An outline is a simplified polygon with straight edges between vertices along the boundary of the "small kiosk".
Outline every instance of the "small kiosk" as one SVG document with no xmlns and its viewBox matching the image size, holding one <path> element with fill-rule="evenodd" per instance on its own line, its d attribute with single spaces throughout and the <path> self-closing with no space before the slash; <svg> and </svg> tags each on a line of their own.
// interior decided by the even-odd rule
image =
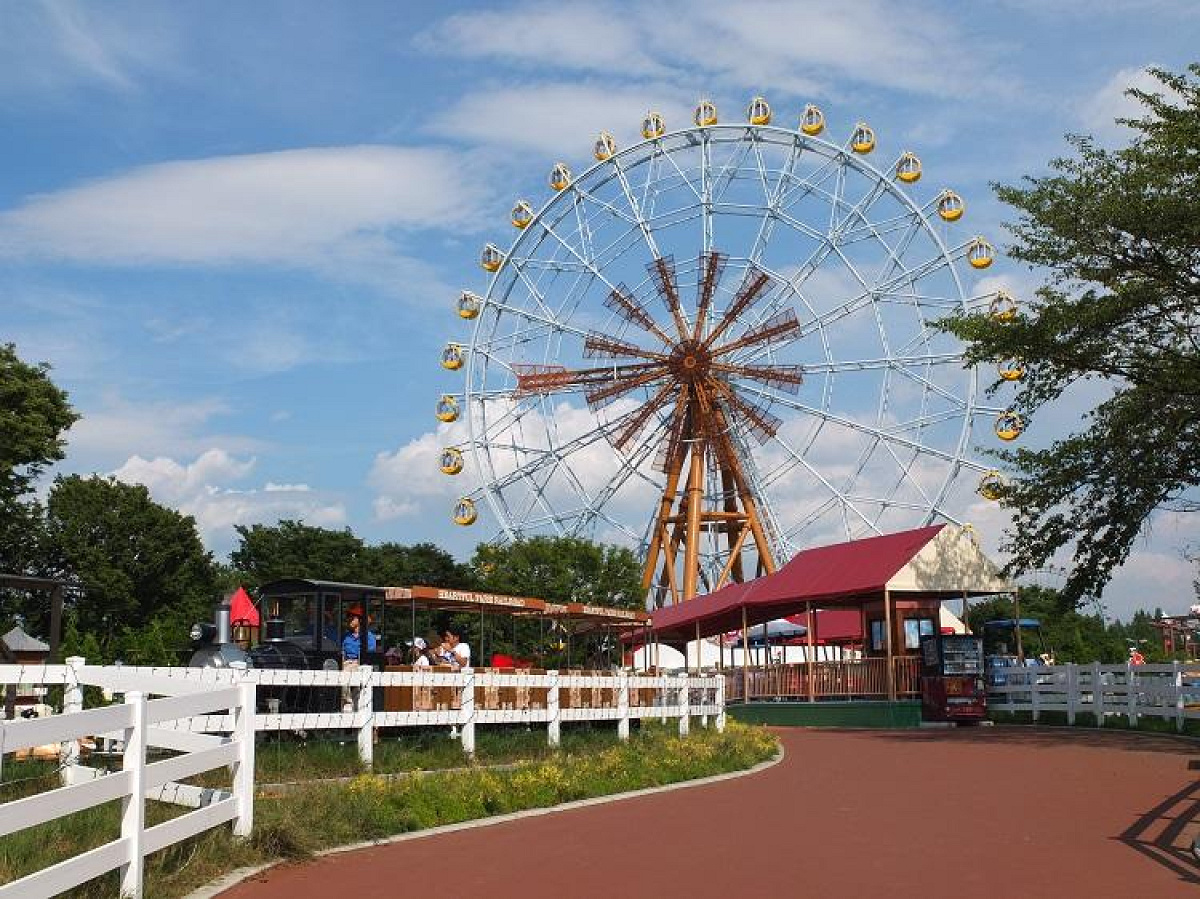
<svg viewBox="0 0 1200 899">
<path fill-rule="evenodd" d="M 922 637 L 920 642 L 922 719 L 926 721 L 956 722 L 961 721 L 975 722 L 986 718 L 986 687 L 984 679 L 983 639 L 967 634 L 933 634 Z"/>
</svg>

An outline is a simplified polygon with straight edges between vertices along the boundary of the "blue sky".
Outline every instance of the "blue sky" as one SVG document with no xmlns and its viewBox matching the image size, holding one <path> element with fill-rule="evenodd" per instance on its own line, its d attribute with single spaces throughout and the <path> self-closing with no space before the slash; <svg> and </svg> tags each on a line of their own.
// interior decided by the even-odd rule
<svg viewBox="0 0 1200 899">
<path fill-rule="evenodd" d="M 25 359 L 49 361 L 84 419 L 72 430 L 65 471 L 104 472 L 148 484 L 158 499 L 195 515 L 213 551 L 228 552 L 234 524 L 294 517 L 325 526 L 349 526 L 369 540 L 435 540 L 464 556 L 487 531 L 454 529 L 446 518 L 454 490 L 430 470 L 439 445 L 431 410 L 437 395 L 460 386 L 436 364 L 443 340 L 465 336 L 451 308 L 459 289 L 485 287 L 475 258 L 485 240 L 511 241 L 507 213 L 515 197 L 546 198 L 545 175 L 557 159 L 584 165 L 595 133 L 604 127 L 628 144 L 651 106 L 679 125 L 701 95 L 731 114 L 760 92 L 789 120 L 808 102 L 821 103 L 834 130 L 866 118 L 891 145 L 916 150 L 929 172 L 968 198 L 972 228 L 1002 244 L 1004 218 L 987 185 L 1041 171 L 1071 130 L 1122 140 L 1112 119 L 1130 109 L 1120 93 L 1150 64 L 1181 69 L 1200 45 L 1200 7 L 1152 0 L 958 3 L 515 3 L 482 6 L 426 4 L 0 2 L 0 327 Z M 1109 590 L 1108 606 L 1120 615 L 1141 604 L 1181 610 L 1191 601 L 1191 571 L 1180 550 L 1200 537 L 1194 522 L 1163 515 Z M 1034 441 L 1070 430 L 1085 396 L 1039 420 Z M 1020 296 L 1036 286 L 1037 276 L 1002 260 L 988 275 Z M 960 510 L 994 546 L 1004 521 L 977 502 Z"/>
</svg>

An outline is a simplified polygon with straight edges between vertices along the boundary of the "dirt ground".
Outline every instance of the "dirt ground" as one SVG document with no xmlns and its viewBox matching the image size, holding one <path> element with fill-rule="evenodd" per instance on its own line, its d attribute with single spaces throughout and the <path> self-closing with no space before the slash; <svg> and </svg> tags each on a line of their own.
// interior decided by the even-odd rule
<svg viewBox="0 0 1200 899">
<path fill-rule="evenodd" d="M 785 761 L 754 776 L 332 856 L 308 863 L 278 867 L 222 894 L 229 899 L 318 896 L 416 895 L 528 899 L 621 896 L 692 899 L 782 896 L 890 897 L 1022 897 L 1200 897 L 1200 869 L 1187 850 L 1200 828 L 1200 745 L 1170 738 L 1108 732 L 999 727 L 951 730 L 877 731 L 779 729 L 787 754 Z"/>
</svg>

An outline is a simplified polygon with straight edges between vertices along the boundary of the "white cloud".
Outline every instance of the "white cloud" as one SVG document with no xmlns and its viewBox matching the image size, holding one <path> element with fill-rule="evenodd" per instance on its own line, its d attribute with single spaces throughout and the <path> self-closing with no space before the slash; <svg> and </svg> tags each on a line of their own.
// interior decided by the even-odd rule
<svg viewBox="0 0 1200 899">
<path fill-rule="evenodd" d="M 430 52 L 500 60 L 520 68 L 596 73 L 611 81 L 653 78 L 693 87 L 697 83 L 744 89 L 766 88 L 796 96 L 828 96 L 831 75 L 845 81 L 944 97 L 960 96 L 964 82 L 989 95 L 1013 91 L 1013 83 L 988 66 L 988 49 L 962 33 L 943 17 L 909 7 L 899 16 L 893 5 L 877 0 L 848 4 L 830 0 L 817 0 L 800 5 L 761 0 L 730 5 L 714 0 L 606 7 L 602 15 L 592 3 L 550 3 L 534 0 L 493 12 L 474 11 L 452 16 L 418 37 L 418 46 Z M 946 65 L 948 49 L 971 44 L 971 56 L 958 55 L 953 66 Z"/>
<path fill-rule="evenodd" d="M 171 457 L 159 456 L 149 459 L 136 455 L 129 457 L 113 474 L 119 481 L 145 485 L 155 500 L 194 517 L 203 538 L 209 547 L 219 552 L 229 549 L 234 539 L 233 526 L 274 522 L 284 518 L 299 519 L 313 525 L 328 527 L 344 525 L 347 517 L 346 508 L 339 499 L 314 490 L 306 484 L 279 484 L 269 481 L 262 487 L 240 488 L 236 486 L 247 478 L 256 466 L 255 458 L 240 459 L 221 448 L 206 449 L 191 462 L 181 462 Z"/>
<path fill-rule="evenodd" d="M 446 150 L 368 145 L 297 150 L 162 163 L 49 194 L 32 196 L 19 207 L 0 214 L 0 256 L 55 259 L 110 265 L 212 265 L 264 264 L 307 269 L 338 278 L 433 279 L 431 267 L 405 255 L 401 241 L 406 232 L 433 227 L 466 228 L 477 218 L 482 190 L 458 157 Z"/>
<path fill-rule="evenodd" d="M 71 461 L 88 463 L 97 469 L 107 467 L 136 453 L 171 456 L 202 453 L 216 442 L 232 452 L 253 451 L 261 446 L 259 441 L 245 436 L 203 434 L 212 420 L 229 411 L 228 406 L 220 400 L 209 398 L 186 401 L 161 402 L 131 401 L 117 394 L 110 394 L 98 409 L 81 409 L 83 415 L 67 434 Z"/>
<path fill-rule="evenodd" d="M 123 16 L 109 6 L 101 12 L 96 6 L 65 0 L 44 0 L 5 5 L 0 33 L 0 94 L 57 93 L 71 87 L 94 87 L 126 94 L 137 89 L 139 78 L 146 74 L 160 74 L 173 70 L 178 49 L 177 32 L 163 11 L 141 6 L 136 16 Z"/>
<path fill-rule="evenodd" d="M 1078 106 L 1079 121 L 1085 131 L 1107 142 L 1125 142 L 1134 134 L 1128 127 L 1114 121 L 1119 118 L 1137 119 L 1145 115 L 1146 109 L 1139 101 L 1124 92 L 1134 87 L 1150 94 L 1158 93 L 1174 99 L 1178 95 L 1168 90 L 1144 67 L 1121 68 L 1111 76 L 1107 82 Z"/>
<path fill-rule="evenodd" d="M 590 164 L 592 146 L 600 130 L 609 130 L 624 146 L 641 139 L 638 133 L 642 119 L 651 108 L 661 112 L 671 129 L 691 123 L 691 100 L 680 90 L 673 88 L 620 88 L 603 84 L 556 83 L 503 87 L 467 95 L 432 119 L 428 128 L 432 133 L 488 145 L 538 150 L 547 154 L 544 176 L 549 177 L 551 160 L 581 161 L 580 165 Z"/>
</svg>

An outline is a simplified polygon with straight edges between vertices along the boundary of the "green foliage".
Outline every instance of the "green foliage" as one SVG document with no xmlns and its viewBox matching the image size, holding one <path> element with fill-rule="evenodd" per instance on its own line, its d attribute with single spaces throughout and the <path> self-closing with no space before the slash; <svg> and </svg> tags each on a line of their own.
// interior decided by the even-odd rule
<svg viewBox="0 0 1200 899">
<path fill-rule="evenodd" d="M 1136 611 L 1128 623 L 1104 620 L 1099 613 L 1088 614 L 1080 610 L 1063 592 L 1043 587 L 1023 587 L 1020 594 L 1020 618 L 1035 618 L 1041 623 L 1041 641 L 1029 629 L 1023 632 L 1023 646 L 1026 656 L 1038 655 L 1044 651 L 1051 652 L 1058 663 L 1085 664 L 1098 661 L 1105 664 L 1118 664 L 1127 660 L 1130 646 L 1136 645 L 1149 662 L 1170 661 L 1162 647 L 1161 635 L 1151 624 L 1154 616 L 1145 611 Z M 967 621 L 975 634 L 984 635 L 984 621 L 1015 618 L 1014 602 L 1006 596 L 971 604 Z M 1008 653 L 1015 653 L 1015 639 L 1009 631 L 991 635 L 985 648 L 989 652 L 1000 651 L 999 643 L 1003 640 Z"/>
<path fill-rule="evenodd" d="M 65 441 L 62 435 L 78 418 L 69 405 L 66 393 L 51 383 L 48 364 L 29 365 L 18 358 L 14 344 L 0 345 L 0 503 L 12 500 L 28 492 L 33 481 L 50 464 L 63 458 Z"/>
<path fill-rule="evenodd" d="M 482 589 L 502 593 L 535 597 L 560 603 L 573 602 L 629 608 L 643 608 L 640 586 L 641 569 L 636 556 L 628 548 L 596 543 L 583 539 L 567 537 L 536 537 L 499 545 L 479 544 L 470 564 Z"/>
<path fill-rule="evenodd" d="M 471 587 L 473 575 L 469 568 L 455 561 L 449 553 L 434 544 L 427 542 L 409 545 L 386 542 L 381 544 L 365 547 L 362 557 L 361 568 L 365 583 L 383 586 L 408 586 L 419 585 L 465 589 Z"/>
<path fill-rule="evenodd" d="M 1015 512 L 1015 523 L 1003 548 L 1012 554 L 1009 573 L 1041 568 L 1060 548 L 1074 549 L 1074 566 L 1063 593 L 1072 602 L 1100 592 L 1154 511 L 1166 508 L 1196 509 L 1194 490 L 1200 482 L 1200 220 L 1200 65 L 1191 65 L 1187 74 L 1152 71 L 1171 96 L 1130 91 L 1144 105 L 1145 117 L 1125 122 L 1136 131 L 1132 145 L 1115 151 L 1098 146 L 1088 137 L 1069 137 L 1075 156 L 1051 161 L 1052 174 L 997 188 L 998 196 L 1021 214 L 1010 229 L 1017 240 L 1009 254 L 1048 271 L 1051 278 L 1015 321 L 1003 322 L 980 313 L 947 320 L 942 325 L 968 342 L 968 361 L 983 364 L 1010 358 L 1026 359 L 1029 368 L 1012 405 L 1028 419 L 1074 384 L 1099 379 L 1111 388 L 1111 395 L 1088 413 L 1083 429 L 1040 450 L 1022 449 L 998 454 L 1015 475 L 1002 492 L 1002 504 Z"/>
<path fill-rule="evenodd" d="M 312 526 L 293 520 L 282 520 L 273 526 L 258 524 L 249 527 L 242 525 L 235 527 L 240 539 L 239 546 L 230 554 L 233 567 L 243 576 L 245 585 L 253 589 L 277 579 L 298 577 L 347 582 L 364 582 L 363 566 L 366 549 L 363 541 L 347 528 L 339 531 Z"/>
<path fill-rule="evenodd" d="M 58 567 L 78 581 L 82 595 L 70 609 L 72 625 L 79 634 L 91 634 L 99 644 L 102 662 L 119 658 L 132 663 L 177 663 L 191 622 L 207 617 L 216 592 L 211 560 L 197 533 L 194 519 L 153 502 L 146 487 L 121 483 L 111 478 L 71 476 L 55 480 L 47 505 L 47 536 Z"/>
</svg>

